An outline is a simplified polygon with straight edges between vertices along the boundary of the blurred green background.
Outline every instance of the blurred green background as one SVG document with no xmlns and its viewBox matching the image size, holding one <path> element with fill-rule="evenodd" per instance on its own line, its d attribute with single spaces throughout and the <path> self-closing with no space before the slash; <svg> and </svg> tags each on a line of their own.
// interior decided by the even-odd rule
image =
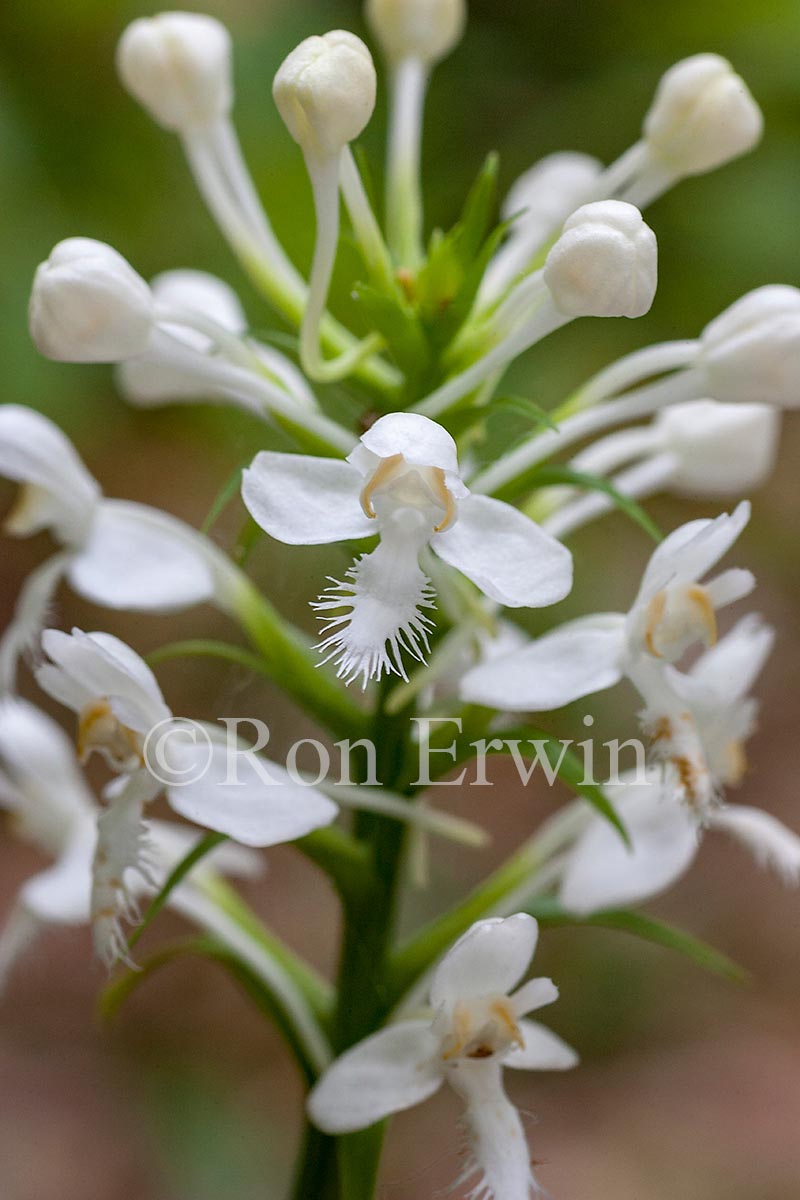
<svg viewBox="0 0 800 1200">
<path fill-rule="evenodd" d="M 800 283 L 800 7 L 795 0 L 733 0 L 725 4 L 644 4 L 639 0 L 472 0 L 469 35 L 433 78 L 424 150 L 429 222 L 450 224 L 486 151 L 500 150 L 504 185 L 539 157 L 556 149 L 584 150 L 609 161 L 634 140 L 658 77 L 676 58 L 707 49 L 731 58 L 766 112 L 766 139 L 754 154 L 710 176 L 685 182 L 647 211 L 660 247 L 660 287 L 652 312 L 640 321 L 577 322 L 515 368 L 517 388 L 547 406 L 619 352 L 662 339 L 690 336 L 739 294 L 764 282 Z M 738 990 L 619 935 L 555 932 L 545 936 L 541 966 L 563 989 L 552 1023 L 581 1049 L 585 1065 L 569 1078 L 514 1080 L 514 1095 L 531 1115 L 531 1140 L 544 1186 L 562 1200 L 796 1200 L 800 1192 L 800 1035 L 797 897 L 762 875 L 737 851 L 709 839 L 691 876 L 653 909 L 725 948 L 756 974 L 752 986 Z M 255 328 L 269 326 L 269 316 L 240 274 L 197 197 L 174 138 L 154 126 L 123 92 L 112 68 L 115 42 L 126 22 L 153 8 L 114 0 L 6 0 L 0 7 L 0 359 L 3 401 L 30 404 L 59 420 L 110 494 L 147 499 L 199 523 L 230 472 L 263 444 L 264 428 L 245 416 L 203 408 L 136 414 L 116 398 L 108 369 L 57 365 L 37 358 L 26 333 L 25 309 L 33 269 L 57 240 L 76 233 L 110 241 L 146 276 L 181 265 L 218 272 L 239 290 Z M 192 962 L 149 984 L 111 1032 L 96 1027 L 91 1008 L 103 976 L 91 969 L 85 934 L 50 935 L 21 966 L 0 1006 L 0 1195 L 5 1200 L 151 1200 L 281 1199 L 297 1136 L 300 1090 L 278 1042 L 214 968 Z M 266 205 L 293 258 L 306 269 L 314 241 L 310 197 L 299 153 L 278 120 L 269 92 L 276 66 L 301 37 L 340 25 L 364 34 L 359 5 L 321 0 L 230 0 L 203 6 L 230 24 L 236 44 L 237 126 Z M 780 627 L 780 648 L 762 683 L 763 715 L 742 797 L 800 826 L 796 773 L 798 642 L 797 468 L 800 431 L 788 418 L 776 477 L 755 499 L 755 518 L 736 559 L 759 574 L 758 606 Z M 387 1148 L 383 1200 L 429 1200 L 457 1176 L 459 1143 L 454 1108 L 445 1097 L 397 1120 Z M 266 882 L 248 890 L 253 904 L 322 966 L 330 964 L 337 912 L 329 890 L 288 851 L 275 851 Z M 626 605 L 649 546 L 617 517 L 576 539 L 577 592 L 548 622 L 570 613 Z M 280 700 L 245 680 L 204 667 L 175 666 L 162 677 L 175 710 L 203 715 L 252 702 L 278 728 L 297 725 Z M 224 625 L 209 613 L 191 613 L 176 622 L 103 615 L 65 593 L 56 618 L 65 626 L 108 627 L 145 651 L 180 630 L 182 636 Z M 310 555 L 263 550 L 256 563 L 280 605 L 296 614 L 318 589 L 318 562 Z M 552 806 L 552 794 L 519 795 L 508 780 L 506 804 L 491 809 L 497 859 Z M 485 865 L 455 851 L 438 855 L 436 890 L 411 904 L 412 916 L 463 890 Z M 20 583 L 46 546 L 1 544 L 0 610 L 5 618 Z M 0 913 L 39 860 L 3 835 L 0 842 Z M 632 696 L 592 706 L 603 734 L 634 729 Z M 688 502 L 658 502 L 655 515 L 668 526 L 700 512 Z M 363 141 L 379 173 L 384 114 L 381 106 Z M 481 820 L 482 796 L 447 801 Z M 341 273 L 336 311 L 349 318 L 345 271 Z M 557 731 L 573 733 L 585 708 L 565 715 Z"/>
</svg>

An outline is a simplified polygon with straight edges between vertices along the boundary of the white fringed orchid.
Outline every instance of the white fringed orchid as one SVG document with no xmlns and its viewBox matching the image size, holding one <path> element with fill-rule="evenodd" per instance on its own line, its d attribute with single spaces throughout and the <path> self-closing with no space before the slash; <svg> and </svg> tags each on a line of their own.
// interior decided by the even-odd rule
<svg viewBox="0 0 800 1200">
<path fill-rule="evenodd" d="M 261 776 L 250 762 L 231 778 L 230 750 L 224 741 L 209 743 L 195 734 L 192 724 L 173 717 L 150 668 L 139 655 L 119 639 L 104 633 L 87 634 L 75 628 L 70 635 L 57 630 L 46 630 L 41 641 L 48 659 L 35 672 L 41 688 L 78 715 L 78 754 L 83 761 L 98 752 L 114 771 L 143 778 L 141 800 L 151 799 L 164 787 L 172 809 L 191 820 L 248 845 L 265 846 L 295 839 L 334 820 L 337 806 L 314 788 L 292 780 L 283 768 L 260 757 Z"/>
<path fill-rule="evenodd" d="M 174 719 L 151 670 L 129 646 L 108 634 L 46 630 L 41 641 L 49 660 L 36 669 L 40 687 L 78 715 L 77 746 L 81 762 L 98 752 L 120 777 L 105 792 L 108 806 L 98 824 L 98 841 L 94 860 L 93 919 L 113 931 L 103 939 L 113 960 L 124 947 L 119 921 L 130 912 L 123 874 L 127 868 L 148 870 L 141 837 L 144 809 L 164 788 L 172 810 L 196 823 L 224 834 L 245 845 L 261 847 L 289 841 L 330 823 L 338 812 L 336 805 L 315 789 L 292 780 L 284 769 L 266 760 L 248 760 L 231 780 L 229 749 L 225 743 L 198 736 L 197 726 Z"/>
<path fill-rule="evenodd" d="M 528 1200 L 534 1183 L 524 1130 L 518 1113 L 503 1090 L 503 1067 L 527 1070 L 563 1070 L 577 1065 L 576 1053 L 547 1028 L 526 1018 L 528 1014 L 558 999 L 558 990 L 548 978 L 533 979 L 520 986 L 535 952 L 539 928 L 533 917 L 521 914 L 480 921 L 458 940 L 438 966 L 432 979 L 427 1016 L 399 1021 L 354 1046 L 335 1061 L 312 1091 L 307 1104 L 312 1121 L 325 1132 L 337 1134 L 358 1130 L 428 1099 L 447 1081 L 466 1105 L 464 1119 L 471 1156 L 460 1183 L 473 1182 L 471 1195 L 500 1200 Z"/>
<path fill-rule="evenodd" d="M 44 926 L 87 924 L 94 904 L 100 907 L 93 927 L 98 954 L 109 963 L 118 955 L 122 944 L 115 915 L 107 911 L 99 892 L 108 887 L 108 880 L 118 870 L 117 887 L 128 905 L 135 905 L 136 897 L 158 887 L 175 864 L 190 850 L 197 836 L 187 828 L 159 821 L 143 826 L 139 820 L 128 832 L 146 854 L 146 872 L 116 855 L 104 882 L 97 879 L 96 852 L 99 819 L 101 842 L 104 824 L 112 810 L 99 809 L 80 771 L 73 747 L 59 726 L 34 706 L 13 696 L 0 699 L 0 805 L 9 811 L 15 833 L 56 861 L 24 883 L 0 938 L 0 988 L 21 952 Z M 259 870 L 258 858 L 239 847 L 227 845 L 219 847 L 182 884 L 180 905 L 185 912 L 192 908 L 192 879 L 200 878 L 213 866 L 235 874 L 253 874 Z"/>
<path fill-rule="evenodd" d="M 428 546 L 446 563 L 463 573 L 490 598 L 509 607 L 541 607 L 561 601 L 571 588 L 572 568 L 569 552 L 511 506 L 491 498 L 471 495 L 460 476 L 454 439 L 438 424 L 417 414 L 392 413 L 377 421 L 344 462 L 262 451 L 244 474 L 242 496 L 251 515 L 270 535 L 287 544 L 312 545 L 380 535 L 379 547 L 357 559 L 342 582 L 336 579 L 314 606 L 328 625 L 321 647 L 329 659 L 335 658 L 339 676 L 350 682 L 360 676 L 364 682 L 391 672 L 406 678 L 403 652 L 421 661 L 427 649 L 434 593 L 431 581 L 420 564 L 420 557 Z"/>
<path fill-rule="evenodd" d="M 701 582 L 734 543 L 749 519 L 750 505 L 743 501 L 732 514 L 689 522 L 671 533 L 655 550 L 645 570 L 636 600 L 628 614 L 607 613 L 584 617 L 561 626 L 512 655 L 477 666 L 463 678 L 462 698 L 508 711 L 540 711 L 556 708 L 617 684 L 626 674 L 636 684 L 648 705 L 659 706 L 662 691 L 669 693 L 662 667 L 679 659 L 688 648 L 699 641 L 709 645 L 716 639 L 716 611 L 746 596 L 756 584 L 750 571 L 730 568 L 706 582 Z"/>
<path fill-rule="evenodd" d="M 644 780 L 627 780 L 606 789 L 629 834 L 630 849 L 593 814 L 569 855 L 561 880 L 560 898 L 565 907 L 580 913 L 647 900 L 672 886 L 691 865 L 706 830 L 723 830 L 749 850 L 759 863 L 774 870 L 789 886 L 800 884 L 800 838 L 770 814 L 750 806 L 726 803 L 721 798 L 723 789 L 740 783 L 747 767 L 743 744 L 754 728 L 756 705 L 749 693 L 771 649 L 775 633 L 753 614 L 742 619 L 717 645 L 703 654 L 685 676 L 670 668 L 669 681 L 680 697 L 685 717 L 694 723 L 700 749 L 716 795 L 715 801 L 702 811 L 686 802 L 686 797 L 674 784 L 674 776 L 654 766 Z M 700 769 L 688 761 L 683 764 L 684 774 Z"/>
<path fill-rule="evenodd" d="M 0 474 L 21 484 L 18 500 L 4 521 L 4 533 L 26 537 L 47 528 L 65 549 L 38 569 L 20 595 L 15 616 L 0 644 L 0 692 L 12 687 L 18 653 L 34 643 L 46 619 L 48 606 L 62 576 L 84 598 L 109 608 L 149 612 L 168 612 L 211 601 L 227 612 L 234 608 L 240 585 L 238 575 L 224 555 L 209 540 L 178 519 L 155 508 L 132 502 L 106 499 L 65 435 L 43 415 L 19 405 L 0 407 Z"/>
<path fill-rule="evenodd" d="M 333 822 L 341 804 L 391 816 L 437 835 L 474 846 L 486 844 L 484 832 L 472 824 L 423 806 L 413 806 L 381 789 L 330 784 L 333 799 L 317 787 L 225 734 L 224 729 L 174 717 L 149 666 L 130 647 L 111 635 L 73 630 L 71 634 L 47 629 L 41 641 L 49 660 L 37 668 L 37 682 L 50 695 L 78 716 L 77 749 L 82 762 L 97 752 L 118 775 L 103 794 L 107 805 L 98 823 L 98 845 L 94 863 L 93 917 L 109 924 L 110 933 L 102 941 L 119 952 L 125 948 L 119 920 L 129 914 L 129 898 L 120 883 L 128 866 L 148 872 L 142 836 L 144 808 L 163 790 L 173 811 L 192 822 L 225 835 L 246 846 L 263 847 L 294 841 Z"/>
</svg>

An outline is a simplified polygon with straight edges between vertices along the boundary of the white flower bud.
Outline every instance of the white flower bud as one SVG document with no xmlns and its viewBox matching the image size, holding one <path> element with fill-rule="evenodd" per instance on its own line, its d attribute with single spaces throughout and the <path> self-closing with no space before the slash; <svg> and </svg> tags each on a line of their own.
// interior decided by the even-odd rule
<svg viewBox="0 0 800 1200">
<path fill-rule="evenodd" d="M 230 111 L 233 99 L 230 35 L 225 27 L 213 17 L 195 13 L 169 12 L 149 18 L 136 19 L 124 32 L 118 45 L 116 59 L 118 72 L 124 86 L 158 123 L 170 130 L 179 132 L 205 125 Z"/>
<path fill-rule="evenodd" d="M 701 336 L 700 366 L 704 367 L 709 394 L 720 401 L 768 403 L 791 408 L 800 407 L 800 289 L 787 285 L 768 285 L 747 293 L 708 325 Z"/>
<path fill-rule="evenodd" d="M 553 228 L 563 221 L 587 198 L 602 169 L 600 162 L 588 155 L 576 152 L 559 152 L 545 156 L 521 175 L 510 188 L 503 203 L 502 214 L 504 219 L 518 218 L 512 229 L 512 236 L 516 231 L 527 234 L 532 228 L 536 236 L 546 236 Z"/>
<path fill-rule="evenodd" d="M 150 288 L 123 257 L 105 243 L 85 238 L 70 238 L 56 245 L 49 258 L 36 269 L 29 308 L 29 327 L 33 341 L 42 354 L 58 362 L 118 362 L 142 352 L 148 340 L 154 318 L 154 303 Z"/>
<path fill-rule="evenodd" d="M 660 411 L 654 422 L 654 432 L 662 448 L 673 455 L 678 465 L 668 484 L 670 491 L 694 497 L 720 498 L 725 496 L 746 494 L 760 486 L 770 475 L 774 465 L 780 430 L 780 411 L 765 404 L 728 404 L 702 399 L 673 405 Z"/>
<path fill-rule="evenodd" d="M 273 86 L 273 95 L 278 109 L 291 135 L 307 156 L 319 159 L 327 159 L 335 156 L 362 132 L 373 112 L 376 98 L 376 73 L 369 50 L 359 38 L 348 32 L 339 30 L 304 40 L 284 61 L 276 75 Z"/>
<path fill-rule="evenodd" d="M 728 61 L 715 54 L 699 54 L 676 63 L 661 79 L 652 105 L 644 120 L 643 133 L 651 153 L 670 170 L 680 176 L 704 173 L 749 151 L 760 139 L 764 121 L 759 108 L 742 79 L 736 74 Z"/>
<path fill-rule="evenodd" d="M 394 62 L 413 57 L 427 64 L 432 64 L 447 55 L 461 39 L 466 23 L 466 0 L 367 0 L 366 15 L 371 28 L 388 59 Z"/>
<path fill-rule="evenodd" d="M 544 268 L 544 281 L 558 310 L 571 317 L 588 316 L 617 316 L 638 317 L 647 312 L 652 304 L 657 282 L 657 245 L 655 236 L 634 205 L 612 200 L 587 204 L 577 210 L 566 221 L 562 234 L 549 253 Z"/>
</svg>

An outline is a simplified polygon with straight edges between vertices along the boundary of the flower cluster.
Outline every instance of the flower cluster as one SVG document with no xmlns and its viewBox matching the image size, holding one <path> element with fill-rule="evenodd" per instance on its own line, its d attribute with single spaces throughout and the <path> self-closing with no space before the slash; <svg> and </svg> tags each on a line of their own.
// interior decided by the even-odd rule
<svg viewBox="0 0 800 1200">
<path fill-rule="evenodd" d="M 385 58 L 390 97 L 385 220 L 375 213 L 350 146 L 372 118 L 379 78 L 368 45 L 344 30 L 305 39 L 274 76 L 274 101 L 306 164 L 316 212 L 316 246 L 307 281 L 276 237 L 241 153 L 234 126 L 231 37 L 211 16 L 175 12 L 135 21 L 120 39 L 116 62 L 123 86 L 164 129 L 178 136 L 200 193 L 242 268 L 297 339 L 292 355 L 253 337 L 240 301 L 227 284 L 200 271 L 171 271 L 148 282 L 112 247 L 83 237 L 61 241 L 35 272 L 28 323 L 37 350 L 56 361 L 114 364 L 120 393 L 139 408 L 201 400 L 239 407 L 263 421 L 261 444 L 241 478 L 241 502 L 263 532 L 290 547 L 354 543 L 348 568 L 332 549 L 329 583 L 308 599 L 323 628 L 317 647 L 217 542 L 167 512 L 105 495 L 65 436 L 42 414 L 11 404 L 0 407 L 0 473 L 21 486 L 3 530 L 17 538 L 47 529 L 58 548 L 23 584 L 13 620 L 0 640 L 0 801 L 55 864 L 26 883 L 0 941 L 0 980 L 42 923 L 91 922 L 97 954 L 109 965 L 132 962 L 125 926 L 138 920 L 137 900 L 155 896 L 212 933 L 267 993 L 311 1082 L 308 1117 L 330 1136 L 361 1130 L 451 1084 L 463 1102 L 471 1156 L 460 1180 L 480 1200 L 525 1200 L 537 1190 L 521 1120 L 503 1091 L 502 1068 L 563 1069 L 576 1065 L 574 1051 L 527 1015 L 558 997 L 549 979 L 523 981 L 537 942 L 536 895 L 576 918 L 651 898 L 686 872 L 707 829 L 726 830 L 789 883 L 800 883 L 800 839 L 763 810 L 728 803 L 723 790 L 742 781 L 757 704 L 750 694 L 775 637 L 758 615 L 745 614 L 718 640 L 719 617 L 756 587 L 749 569 L 718 566 L 750 520 L 750 502 L 674 529 L 652 552 L 628 612 L 585 615 L 532 640 L 503 611 L 554 607 L 571 592 L 574 568 L 566 537 L 617 507 L 651 528 L 640 501 L 662 490 L 707 501 L 750 493 L 769 475 L 777 453 L 782 410 L 800 406 L 800 290 L 765 285 L 738 300 L 695 337 L 632 352 L 588 380 L 521 440 L 485 461 L 486 421 L 506 367 L 549 334 L 578 317 L 642 317 L 657 286 L 657 240 L 640 210 L 683 178 L 709 171 L 754 148 L 763 126 L 756 102 L 726 59 L 702 53 L 677 64 L 661 79 L 637 141 L 608 167 L 581 153 L 553 154 L 530 168 L 496 205 L 496 162 L 488 159 L 455 227 L 426 239 L 419 159 L 429 73 L 465 33 L 464 0 L 367 0 L 366 17 Z M 479 737 L 516 714 L 550 711 L 626 680 L 639 692 L 650 753 L 645 774 L 593 791 L 571 782 L 579 798 L 454 911 L 398 947 L 392 928 L 405 863 L 421 865 L 426 831 L 477 842 L 476 830 L 425 805 L 410 768 L 410 714 L 457 713 Z M 231 780 L 229 744 L 171 712 L 150 665 L 111 633 L 45 629 L 61 581 L 101 608 L 154 614 L 213 603 L 249 640 L 194 647 L 265 674 L 335 738 L 374 739 L 380 788 L 301 781 L 254 750 Z M 333 879 L 345 913 L 341 971 L 337 992 L 232 898 L 220 876 L 257 873 L 259 849 L 290 841 Z M 362 264 L 352 288 L 370 331 L 360 338 L 327 310 L 339 243 L 342 201 Z M 29 655 L 39 687 L 76 716 L 76 749 L 50 718 L 16 695 L 20 662 Z M 335 419 L 318 384 L 352 386 L 352 426 Z M 321 1173 L 341 1171 L 319 1151 L 302 1168 L 303 1195 L 319 1193 Z M 80 770 L 95 753 L 111 775 L 97 800 Z M 358 1178 L 375 1179 L 377 1141 L 341 1144 L 363 1158 Z M 184 825 L 149 818 L 161 794 Z M 272 449 L 274 428 L 293 439 L 297 452 Z M 350 828 L 337 820 L 346 806 L 362 810 Z"/>
</svg>

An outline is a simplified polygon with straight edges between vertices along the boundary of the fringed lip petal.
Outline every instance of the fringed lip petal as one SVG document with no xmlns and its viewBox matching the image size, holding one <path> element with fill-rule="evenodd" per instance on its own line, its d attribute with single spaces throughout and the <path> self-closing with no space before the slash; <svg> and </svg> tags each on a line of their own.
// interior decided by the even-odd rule
<svg viewBox="0 0 800 1200">
<path fill-rule="evenodd" d="M 535 951 L 538 939 L 538 924 L 534 918 L 521 913 L 507 918 L 491 918 L 478 922 L 459 939 L 439 963 L 432 980 L 430 1002 L 434 1009 L 449 1008 L 462 999 L 491 993 L 506 995 L 512 991 L 527 970 Z"/>
<path fill-rule="evenodd" d="M 444 1080 L 444 1071 L 438 1052 L 438 1042 L 431 1032 L 429 1019 L 402 1021 L 384 1029 L 359 1043 L 336 1060 L 313 1089 L 308 1100 L 308 1114 L 317 1127 L 330 1134 L 342 1134 L 367 1127 L 389 1115 L 411 1107 L 425 1100 L 438 1090 Z"/>
<path fill-rule="evenodd" d="M 458 1183 L 473 1186 L 467 1195 L 486 1200 L 529 1200 L 535 1181 L 531 1170 L 530 1153 L 519 1113 L 508 1099 L 503 1088 L 501 1064 L 492 1061 L 474 1062 L 460 1060 L 448 1070 L 448 1080 L 465 1103 L 464 1121 L 471 1157 Z"/>
<path fill-rule="evenodd" d="M 471 495 L 459 502 L 458 519 L 446 532 L 434 534 L 430 546 L 445 562 L 456 568 L 474 583 L 490 598 L 508 607 L 542 607 L 557 603 L 569 593 L 572 585 L 572 556 L 565 547 L 545 533 L 531 520 L 509 505 L 486 496 Z"/>
<path fill-rule="evenodd" d="M 287 545 L 315 545 L 362 538 L 379 533 L 376 524 L 365 515 L 358 500 L 362 481 L 357 470 L 348 462 L 301 455 L 290 455 L 262 450 L 244 473 L 242 488 L 243 501 L 254 520 L 269 534 Z"/>
</svg>

